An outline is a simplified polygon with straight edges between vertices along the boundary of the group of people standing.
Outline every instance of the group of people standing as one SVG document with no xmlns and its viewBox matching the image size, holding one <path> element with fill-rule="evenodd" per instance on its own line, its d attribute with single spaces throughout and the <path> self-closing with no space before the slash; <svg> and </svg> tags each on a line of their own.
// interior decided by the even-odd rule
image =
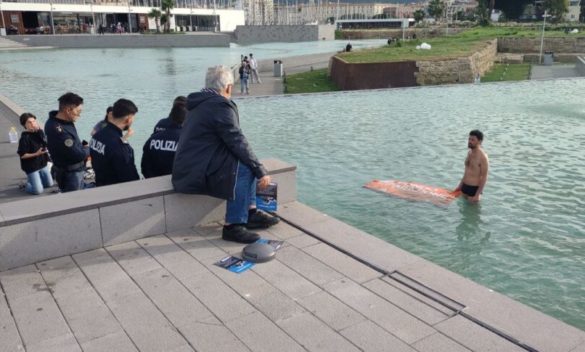
<svg viewBox="0 0 585 352">
<path fill-rule="evenodd" d="M 234 84 L 233 72 L 226 66 L 217 66 L 207 69 L 205 88 L 186 97 L 182 96 L 175 98 L 169 116 L 160 120 L 156 125 L 152 134 L 144 145 L 141 165 L 142 173 L 145 178 L 172 174 L 172 182 L 176 192 L 203 194 L 227 200 L 225 223 L 222 234 L 225 240 L 247 243 L 255 242 L 260 236 L 248 229 L 269 227 L 279 222 L 278 217 L 271 216 L 256 209 L 256 187 L 264 188 L 272 181 L 265 168 L 255 155 L 240 127 L 237 105 L 231 100 Z M 99 187 L 140 179 L 134 160 L 134 150 L 127 140 L 133 135 L 132 125 L 138 112 L 137 106 L 129 99 L 120 99 L 107 109 L 105 118 L 94 126 L 89 144 L 79 138 L 75 125 L 83 110 L 83 98 L 70 91 L 59 98 L 59 110 L 50 112 L 44 133 L 31 113 L 22 114 L 19 121 L 27 130 L 22 133 L 18 149 L 22 168 L 27 173 L 26 192 L 38 194 L 43 192 L 43 187 L 52 187 L 53 179 L 48 166 L 49 156 L 52 160 L 55 178 L 61 193 L 85 189 L 83 177 L 89 156 L 95 173 L 95 186 Z"/>
<path fill-rule="evenodd" d="M 254 84 L 254 79 L 258 85 L 262 83 L 259 77 L 258 70 L 258 64 L 252 53 L 250 53 L 249 56 L 244 56 L 241 62 L 238 72 L 239 72 L 240 86 L 240 94 L 244 95 L 249 95 L 249 85 L 250 83 Z"/>
</svg>

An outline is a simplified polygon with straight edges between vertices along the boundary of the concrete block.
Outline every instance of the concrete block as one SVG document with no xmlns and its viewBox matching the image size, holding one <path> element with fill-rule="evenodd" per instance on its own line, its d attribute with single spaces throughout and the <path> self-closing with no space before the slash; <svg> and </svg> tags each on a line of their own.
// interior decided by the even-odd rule
<svg viewBox="0 0 585 352">
<path fill-rule="evenodd" d="M 200 323 L 196 322 L 183 326 L 177 326 L 178 329 L 182 334 L 198 352 L 229 352 L 250 351 L 230 330 L 220 323 L 218 324 Z"/>
<path fill-rule="evenodd" d="M 340 335 L 322 322 L 310 313 L 305 313 L 279 322 L 278 325 L 292 337 L 308 350 L 313 351 L 328 351 L 335 352 L 342 351 L 346 352 L 361 351 Z"/>
<path fill-rule="evenodd" d="M 299 236 L 305 233 L 296 228 L 289 225 L 283 221 L 282 221 L 277 224 L 269 228 L 268 231 L 276 236 L 282 240 L 287 240 L 291 238 Z"/>
<path fill-rule="evenodd" d="M 286 265 L 318 286 L 322 286 L 327 283 L 341 278 L 344 276 L 313 257 L 294 247 L 286 247 L 279 250 L 277 256 L 278 260 Z"/>
<path fill-rule="evenodd" d="M 226 323 L 226 325 L 235 335 L 253 351 L 258 352 L 272 352 L 276 351 L 283 352 L 300 352 L 306 350 L 271 321 L 262 314 L 258 312 L 246 315 Z"/>
<path fill-rule="evenodd" d="M 286 240 L 286 243 L 291 245 L 297 248 L 302 249 L 322 243 L 322 242 L 311 236 L 302 234 L 298 236 L 292 237 Z"/>
<path fill-rule="evenodd" d="M 340 301 L 328 293 L 323 291 L 321 291 L 312 295 L 300 298 L 299 302 L 303 307 L 323 321 L 335 330 L 340 330 L 357 324 L 366 320 L 364 316 Z"/>
<path fill-rule="evenodd" d="M 363 264 L 326 244 L 321 244 L 304 249 L 304 251 L 338 271 L 342 273 L 346 276 L 359 283 L 361 283 L 372 280 L 372 279 L 381 277 L 383 274 Z"/>
<path fill-rule="evenodd" d="M 510 352 L 519 351 L 525 351 L 524 349 L 508 341 L 471 321 L 460 316 L 456 316 L 434 326 L 435 328 L 455 341 L 473 351 L 505 351 Z M 563 349 L 554 349 L 550 351 L 563 351 Z"/>
<path fill-rule="evenodd" d="M 327 215 L 315 210 L 301 203 L 297 202 L 293 202 L 282 205 L 278 210 L 278 215 L 296 224 L 303 226 L 310 224 L 323 222 L 331 218 Z"/>
<path fill-rule="evenodd" d="M 440 333 L 436 333 L 416 342 L 412 345 L 417 351 L 424 352 L 471 352 L 471 351 L 453 340 Z"/>
<path fill-rule="evenodd" d="M 32 265 L 25 266 L 5 271 L 0 271 L 0 281 L 7 296 L 9 291 L 13 297 L 23 297 L 31 294 L 35 294 L 41 291 L 48 291 L 46 284 L 40 279 L 36 266 Z"/>
<path fill-rule="evenodd" d="M 3 227 L 0 236 L 0 271 L 37 262 L 43 260 L 101 247 L 101 233 L 98 210 L 94 209 L 73 214 L 49 218 Z"/>
<path fill-rule="evenodd" d="M 37 343 L 31 344 L 27 344 L 27 351 L 32 352 L 80 352 L 82 351 L 80 347 L 74 337 L 70 334 L 66 334 L 48 339 Z"/>
<path fill-rule="evenodd" d="M 11 351 L 24 351 L 24 346 L 9 308 L 3 291 L 0 286 L 0 346 L 2 346 L 2 350 Z"/>
<path fill-rule="evenodd" d="M 90 341 L 81 344 L 84 352 L 108 352 L 112 351 L 121 352 L 137 352 L 136 348 L 125 333 L 122 331 L 100 337 Z"/>
<path fill-rule="evenodd" d="M 370 321 L 364 321 L 360 323 L 349 327 L 339 332 L 363 351 L 374 352 L 374 351 L 383 352 L 387 351 L 398 352 L 413 352 L 417 351 L 391 334 Z"/>
<path fill-rule="evenodd" d="M 278 183 L 278 192 L 277 197 L 278 205 L 281 206 L 287 203 L 292 202 L 297 200 L 297 187 L 296 174 L 293 170 L 288 172 L 271 174 L 272 181 Z"/>
<path fill-rule="evenodd" d="M 348 279 L 346 278 L 329 283 L 324 288 L 334 296 L 389 332 L 409 344 L 419 340 L 434 333 L 434 329 L 428 325 L 407 313 L 396 306 L 380 297 L 363 287 Z"/>
<path fill-rule="evenodd" d="M 321 291 L 321 289 L 300 275 L 277 260 L 273 260 L 273 261 L 259 265 L 256 265 L 252 270 L 262 277 L 268 282 L 294 300 L 298 300 L 304 297 L 309 296 Z"/>
<path fill-rule="evenodd" d="M 225 201 L 207 196 L 182 194 L 175 193 L 164 196 L 167 232 L 171 232 L 181 230 L 203 224 L 223 220 L 225 216 Z"/>
<path fill-rule="evenodd" d="M 433 325 L 450 317 L 442 311 L 427 303 L 424 296 L 414 293 L 410 294 L 397 288 L 382 280 L 373 280 L 362 285 L 365 287 L 409 313 L 430 325 Z"/>
<path fill-rule="evenodd" d="M 105 247 L 106 250 L 124 270 L 129 276 L 135 276 L 157 270 L 161 268 L 160 264 L 147 252 L 142 249 L 139 244 L 133 241 L 112 246 Z"/>
<path fill-rule="evenodd" d="M 182 273 L 186 271 L 191 274 L 207 271 L 206 267 L 201 264 L 186 252 L 168 237 L 166 236 L 154 236 L 148 238 L 137 240 L 136 242 L 160 263 L 164 262 L 165 263 L 164 267 L 169 267 L 174 269 L 173 273 Z M 200 237 L 191 230 L 185 230 L 187 231 L 176 232 L 167 236 L 175 236 L 177 237 L 171 237 L 179 242 L 182 240 L 189 240 Z M 183 265 L 186 258 L 190 258 L 188 270 L 183 269 L 182 263 Z"/>
<path fill-rule="evenodd" d="M 170 235 L 170 238 L 178 244 L 193 257 L 204 263 L 213 263 L 218 261 L 227 255 L 227 252 L 216 246 L 213 242 L 208 240 L 211 236 L 203 236 L 196 234 L 189 236 L 180 236 Z M 232 244 L 234 247 L 236 244 Z"/>
<path fill-rule="evenodd" d="M 105 246 L 131 241 L 136 239 L 153 235 L 162 234 L 166 232 L 164 205 L 163 202 L 163 196 L 149 198 L 100 208 L 100 217 L 102 228 L 103 242 Z"/>
<path fill-rule="evenodd" d="M 585 352 L 585 342 L 581 344 L 576 347 L 569 352 Z"/>
</svg>

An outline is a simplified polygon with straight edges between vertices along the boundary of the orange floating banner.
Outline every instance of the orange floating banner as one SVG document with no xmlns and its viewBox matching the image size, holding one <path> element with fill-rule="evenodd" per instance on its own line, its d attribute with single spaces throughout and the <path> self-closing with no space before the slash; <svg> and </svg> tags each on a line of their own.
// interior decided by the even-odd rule
<svg viewBox="0 0 585 352">
<path fill-rule="evenodd" d="M 418 201 L 430 202 L 436 205 L 448 205 L 455 199 L 460 196 L 461 192 L 459 191 L 455 192 L 445 189 L 413 182 L 409 182 L 394 180 L 374 180 L 364 185 L 364 187 L 371 190 L 409 200 Z"/>
</svg>

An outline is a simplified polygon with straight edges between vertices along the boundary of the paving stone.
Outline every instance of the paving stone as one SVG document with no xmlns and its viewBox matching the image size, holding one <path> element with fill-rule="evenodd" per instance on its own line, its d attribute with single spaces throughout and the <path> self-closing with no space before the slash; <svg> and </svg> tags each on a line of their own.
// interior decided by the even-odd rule
<svg viewBox="0 0 585 352">
<path fill-rule="evenodd" d="M 446 314 L 423 301 L 419 297 L 415 297 L 402 291 L 382 280 L 377 279 L 363 284 L 363 286 L 399 307 L 409 313 L 430 325 L 433 325 L 450 317 Z"/>
<path fill-rule="evenodd" d="M 8 352 L 15 351 L 24 351 L 24 347 L 18 331 L 16 327 L 16 324 L 12 316 L 6 300 L 3 291 L 0 286 L 0 351 L 4 351 Z"/>
<path fill-rule="evenodd" d="M 188 269 L 189 273 L 202 272 L 208 271 L 207 268 L 194 259 L 185 251 L 166 236 L 155 236 L 144 239 L 136 240 L 137 243 L 159 262 L 162 260 L 169 265 L 176 269 L 180 269 L 182 268 L 181 264 L 185 262 L 185 258 L 191 258 L 191 262 Z M 173 238 L 180 242 L 180 238 L 192 236 L 185 232 L 175 233 Z"/>
<path fill-rule="evenodd" d="M 260 275 L 267 281 L 293 299 L 297 300 L 303 297 L 309 296 L 321 291 L 321 289 L 282 263 L 277 260 L 272 260 L 272 261 L 254 266 L 252 270 Z"/>
<path fill-rule="evenodd" d="M 585 343 L 583 343 L 579 345 L 570 351 L 571 352 L 585 352 Z"/>
<path fill-rule="evenodd" d="M 339 334 L 326 325 L 310 313 L 305 313 L 279 322 L 278 325 L 303 346 L 310 351 L 328 351 L 335 352 L 342 351 L 346 352 L 355 351 L 359 351 L 359 349 Z"/>
<path fill-rule="evenodd" d="M 303 297 L 299 299 L 299 303 L 306 309 L 331 327 L 336 330 L 340 330 L 364 321 L 366 318 L 357 312 L 328 293 L 323 291 L 321 291 L 312 295 Z"/>
<path fill-rule="evenodd" d="M 268 229 L 268 231 L 277 237 L 282 240 L 287 240 L 298 236 L 304 234 L 302 231 L 282 221 Z"/>
<path fill-rule="evenodd" d="M 128 338 L 124 331 L 118 332 L 103 336 L 81 344 L 84 352 L 110 352 L 114 351 L 119 352 L 137 352 L 137 350 L 133 343 Z"/>
<path fill-rule="evenodd" d="M 325 289 L 337 298 L 402 340 L 409 344 L 435 332 L 433 328 L 402 310 L 394 305 L 354 282 L 346 278 L 332 282 L 326 285 Z"/>
<path fill-rule="evenodd" d="M 185 338 L 189 341 L 198 352 L 227 352 L 250 351 L 228 328 L 221 324 L 196 323 L 192 323 L 184 326 L 177 326 L 178 329 Z"/>
<path fill-rule="evenodd" d="M 226 326 L 248 346 L 252 351 L 259 352 L 286 352 L 307 351 L 276 325 L 262 314 L 258 312 L 256 312 L 227 322 Z"/>
<path fill-rule="evenodd" d="M 292 247 L 286 247 L 279 250 L 277 259 L 312 282 L 319 286 L 321 286 L 327 283 L 341 278 L 343 275 L 311 256 L 296 248 Z"/>
<path fill-rule="evenodd" d="M 460 316 L 456 316 L 434 326 L 445 335 L 471 350 L 476 351 L 507 351 L 511 352 L 516 351 L 520 352 L 525 350 L 482 327 L 476 324 L 471 321 Z M 558 351 L 563 351 L 559 349 Z"/>
<path fill-rule="evenodd" d="M 417 351 L 424 352 L 471 352 L 470 350 L 459 344 L 453 340 L 440 333 L 436 333 L 416 342 L 412 345 Z"/>
<path fill-rule="evenodd" d="M 72 334 L 69 333 L 48 339 L 32 344 L 27 343 L 26 350 L 29 352 L 80 352 L 82 351 L 80 347 L 75 339 Z"/>
<path fill-rule="evenodd" d="M 103 240 L 105 246 L 129 241 L 153 235 L 166 233 L 165 214 L 163 196 L 149 198 L 99 208 Z"/>
<path fill-rule="evenodd" d="M 286 219 L 304 226 L 304 225 L 322 222 L 326 221 L 331 218 L 327 215 L 305 205 L 301 203 L 297 202 L 291 202 L 279 207 L 278 211 L 278 215 Z"/>
<path fill-rule="evenodd" d="M 338 271 L 356 282 L 360 283 L 383 276 L 380 272 L 376 271 L 369 267 L 350 257 L 326 244 L 322 243 L 321 244 L 304 249 L 304 251 Z"/>
<path fill-rule="evenodd" d="M 388 351 L 397 352 L 415 352 L 414 349 L 399 339 L 370 321 L 364 321 L 356 325 L 351 326 L 341 331 L 340 333 L 357 346 L 364 352 L 384 352 Z"/>
<path fill-rule="evenodd" d="M 256 311 L 252 306 L 226 284 L 219 279 L 204 266 L 190 255 L 176 246 L 177 251 L 173 253 L 166 246 L 163 254 L 157 251 L 164 244 L 169 246 L 174 244 L 171 240 L 162 238 L 157 238 L 156 246 L 149 245 L 144 247 L 152 255 L 168 270 L 213 313 L 222 321 L 224 322 L 244 316 L 248 315 Z M 147 240 L 137 241 L 140 243 Z M 152 241 L 151 237 L 148 241 Z M 154 247 L 154 251 L 150 252 Z"/>
<path fill-rule="evenodd" d="M 398 290 L 406 293 L 447 316 L 451 316 L 459 309 L 465 308 L 463 304 L 458 304 L 450 299 L 443 297 L 432 290 L 423 286 L 420 286 L 414 282 L 408 282 L 408 284 L 414 285 L 420 292 L 418 292 L 399 281 L 388 276 L 384 276 L 380 280 Z M 432 299 L 422 294 L 423 293 L 429 295 L 435 299 Z M 401 277 L 401 280 L 405 280 L 405 277 Z M 451 306 L 447 308 L 446 304 Z M 438 299 L 442 303 L 437 302 Z"/>
<path fill-rule="evenodd" d="M 184 236 L 180 236 L 170 235 L 169 238 L 194 257 L 201 261 L 213 262 L 217 261 L 226 256 L 226 252 L 219 248 L 209 241 L 210 236 L 203 236 L 195 234 L 196 235 Z"/>
<path fill-rule="evenodd" d="M 160 264 L 154 259 L 135 242 L 127 242 L 125 243 L 106 247 L 107 251 L 125 271 L 131 275 L 138 275 L 143 273 L 160 269 Z"/>
<path fill-rule="evenodd" d="M 106 303 L 125 330 L 141 351 L 165 351 L 188 345 L 184 339 L 153 304 L 115 262 L 103 248 L 95 251 L 78 254 L 74 258 L 97 291 L 104 299 Z M 116 277 L 117 286 L 113 286 L 109 276 Z"/>
<path fill-rule="evenodd" d="M 62 313 L 65 317 L 76 338 L 81 344 L 101 337 L 111 335 L 123 329 L 80 270 L 75 264 L 71 257 L 67 256 L 38 264 L 45 281 L 53 283 L 50 287 Z M 121 336 L 119 340 L 121 345 L 132 344 L 126 335 L 126 341 L 121 341 Z"/>
</svg>

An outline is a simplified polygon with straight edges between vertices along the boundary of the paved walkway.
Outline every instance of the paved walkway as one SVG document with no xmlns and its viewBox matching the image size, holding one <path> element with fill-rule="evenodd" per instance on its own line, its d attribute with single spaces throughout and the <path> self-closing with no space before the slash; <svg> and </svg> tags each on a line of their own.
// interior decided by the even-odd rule
<svg viewBox="0 0 585 352">
<path fill-rule="evenodd" d="M 531 80 L 564 78 L 577 77 L 581 76 L 576 69 L 574 64 L 555 64 L 550 66 L 540 65 L 532 65 L 531 72 Z"/>
<path fill-rule="evenodd" d="M 233 273 L 212 264 L 228 254 L 239 254 L 242 245 L 221 241 L 219 225 L 204 227 L 152 237 L 39 263 L 0 273 L 0 345 L 3 351 L 213 351 L 279 351 L 391 351 L 404 352 L 525 351 L 521 347 L 471 321 L 454 310 L 413 290 L 395 278 L 380 273 L 287 224 L 282 223 L 262 233 L 262 237 L 287 241 L 272 262 L 260 264 L 241 274 Z"/>
</svg>

